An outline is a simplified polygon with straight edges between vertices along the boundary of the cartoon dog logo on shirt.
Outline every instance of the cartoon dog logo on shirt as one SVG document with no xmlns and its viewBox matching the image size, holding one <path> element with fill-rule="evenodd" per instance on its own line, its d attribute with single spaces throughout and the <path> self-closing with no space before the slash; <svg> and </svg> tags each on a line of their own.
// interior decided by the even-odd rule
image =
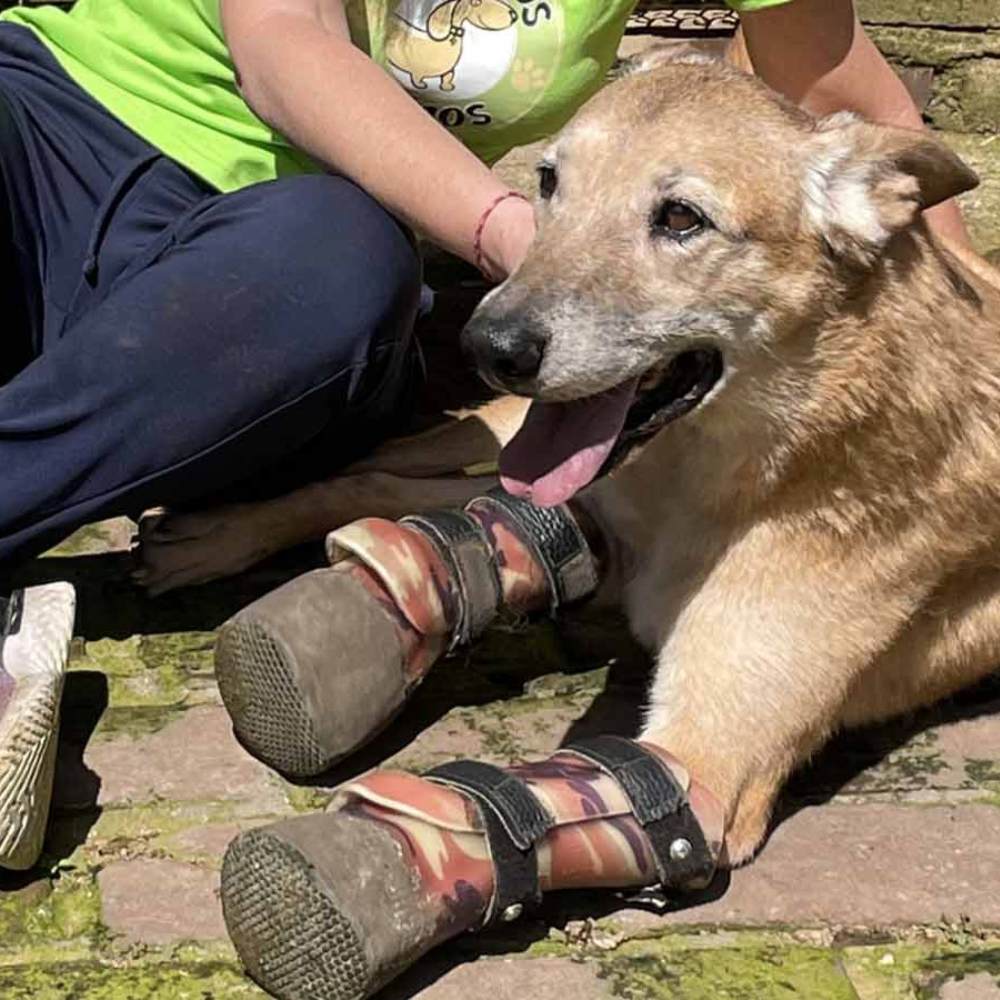
<svg viewBox="0 0 1000 1000">
<path fill-rule="evenodd" d="M 439 89 L 447 92 L 455 90 L 455 71 L 463 55 L 465 24 L 489 31 L 502 31 L 512 28 L 518 22 L 518 12 L 504 0 L 446 0 L 431 11 L 423 29 L 394 13 L 386 42 L 386 56 L 389 64 L 402 73 L 408 75 L 414 89 L 427 90 L 427 79 L 439 78 Z"/>
</svg>

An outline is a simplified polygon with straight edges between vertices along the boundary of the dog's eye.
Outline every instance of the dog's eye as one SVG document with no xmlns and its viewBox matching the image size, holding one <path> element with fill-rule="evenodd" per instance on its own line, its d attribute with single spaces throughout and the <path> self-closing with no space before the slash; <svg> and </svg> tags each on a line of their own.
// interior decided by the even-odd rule
<svg viewBox="0 0 1000 1000">
<path fill-rule="evenodd" d="M 652 228 L 654 233 L 666 235 L 672 238 L 686 238 L 704 229 L 706 225 L 706 219 L 699 211 L 689 204 L 676 200 L 666 200 L 654 211 L 652 219 Z"/>
<path fill-rule="evenodd" d="M 547 164 L 543 164 L 538 167 L 539 187 L 540 197 L 544 200 L 549 200 L 556 192 L 558 185 L 558 176 L 555 167 Z"/>
</svg>

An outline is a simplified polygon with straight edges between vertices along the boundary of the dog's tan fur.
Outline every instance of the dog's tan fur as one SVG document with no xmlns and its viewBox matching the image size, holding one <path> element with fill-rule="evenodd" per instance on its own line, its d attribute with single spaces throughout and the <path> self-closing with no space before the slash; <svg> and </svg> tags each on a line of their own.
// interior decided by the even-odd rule
<svg viewBox="0 0 1000 1000">
<path fill-rule="evenodd" d="M 1000 279 L 971 254 L 939 248 L 917 212 L 976 183 L 960 161 L 925 134 L 878 128 L 841 114 L 818 124 L 734 69 L 698 62 L 660 66 L 605 89 L 563 133 L 546 158 L 559 172 L 558 192 L 540 213 L 540 233 L 520 271 L 482 305 L 478 318 L 513 329 L 527 317 L 548 339 L 532 394 L 551 401 L 594 395 L 691 347 L 710 345 L 722 351 L 727 373 L 700 407 L 662 430 L 633 462 L 581 495 L 615 545 L 624 600 L 634 630 L 658 655 L 643 736 L 675 752 L 722 800 L 727 814 L 729 863 L 749 858 L 765 834 L 775 796 L 788 774 L 840 727 L 868 723 L 927 704 L 983 676 L 1000 662 Z M 706 209 L 717 227 L 680 244 L 652 236 L 648 220 L 658 199 L 681 196 Z"/>
</svg>

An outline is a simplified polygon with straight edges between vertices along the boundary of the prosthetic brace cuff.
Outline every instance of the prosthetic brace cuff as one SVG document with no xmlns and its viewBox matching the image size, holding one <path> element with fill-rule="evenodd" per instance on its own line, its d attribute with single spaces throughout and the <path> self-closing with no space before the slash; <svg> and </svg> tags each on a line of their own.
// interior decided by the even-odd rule
<svg viewBox="0 0 1000 1000">
<path fill-rule="evenodd" d="M 460 597 L 451 564 L 443 555 L 437 542 L 424 532 L 393 521 L 377 518 L 365 518 L 338 529 L 327 536 L 326 549 L 330 564 L 339 567 L 353 557 L 375 574 L 399 610 L 414 629 L 424 636 L 445 636 L 452 632 L 460 619 Z"/>
<path fill-rule="evenodd" d="M 693 781 L 677 759 L 658 749 L 616 737 L 598 737 L 560 750 L 546 760 L 503 769 L 468 760 L 442 766 L 421 777 L 398 772 L 376 771 L 344 785 L 338 797 L 342 802 L 359 801 L 377 809 L 380 819 L 405 829 L 411 843 L 431 843 L 426 853 L 434 859 L 434 877 L 456 884 L 470 879 L 477 864 L 487 864 L 492 874 L 492 896 L 479 912 L 481 924 L 513 920 L 539 900 L 543 888 L 555 884 L 564 887 L 584 874 L 581 886 L 599 884 L 604 871 L 629 872 L 625 881 L 605 884 L 650 885 L 658 883 L 670 889 L 689 890 L 704 887 L 713 876 L 723 836 L 722 812 L 712 794 Z M 642 838 L 628 836 L 621 822 L 627 819 L 642 831 Z M 566 863 L 560 863 L 554 852 L 557 841 Z M 465 838 L 458 850 L 455 838 Z"/>
<path fill-rule="evenodd" d="M 548 586 L 547 601 L 553 613 L 563 604 L 588 596 L 598 585 L 596 562 L 582 531 L 567 506 L 541 509 L 497 489 L 471 502 L 464 511 L 436 511 L 392 522 L 376 518 L 363 519 L 330 533 L 327 539 L 327 553 L 332 565 L 354 556 L 375 573 L 412 626 L 423 635 L 448 635 L 451 649 L 478 637 L 496 618 L 504 597 L 498 566 L 499 555 L 486 526 L 502 522 L 527 547 L 524 558 L 532 558 L 541 569 Z"/>
<path fill-rule="evenodd" d="M 499 768 L 470 759 L 439 766 L 424 775 L 427 779 L 468 794 L 479 805 L 494 871 L 494 894 L 484 920 L 484 926 L 499 921 L 510 921 L 518 918 L 526 908 L 539 904 L 542 896 L 538 875 L 537 847 L 554 824 L 554 820 L 522 780 Z"/>
<path fill-rule="evenodd" d="M 400 523 L 421 531 L 433 541 L 439 553 L 449 566 L 455 581 L 458 601 L 459 619 L 452 635 L 451 647 L 467 643 L 479 635 L 495 620 L 501 604 L 502 593 L 494 556 L 481 525 L 475 518 L 463 512 L 453 511 L 436 511 L 428 514 L 405 517 Z"/>
<path fill-rule="evenodd" d="M 483 497 L 474 499 L 465 509 L 472 513 L 480 513 L 492 508 L 502 512 L 521 529 L 521 537 L 528 543 L 547 576 L 550 587 L 550 608 L 553 613 L 563 604 L 578 600 L 591 594 L 598 585 L 596 562 L 585 537 L 567 505 L 548 508 L 537 507 L 496 487 Z"/>
<path fill-rule="evenodd" d="M 671 771 L 655 756 L 634 741 L 616 736 L 601 736 L 569 744 L 561 752 L 574 754 L 591 761 L 614 778 L 630 802 L 633 814 L 649 840 L 663 887 L 690 889 L 706 885 L 714 875 L 716 864 L 701 827 L 692 810 L 685 791 Z"/>
</svg>

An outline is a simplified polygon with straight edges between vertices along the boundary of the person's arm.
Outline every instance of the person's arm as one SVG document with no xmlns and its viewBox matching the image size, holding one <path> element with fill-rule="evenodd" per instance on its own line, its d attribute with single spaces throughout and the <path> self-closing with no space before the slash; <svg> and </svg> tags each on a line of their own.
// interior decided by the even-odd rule
<svg viewBox="0 0 1000 1000">
<path fill-rule="evenodd" d="M 475 230 L 484 210 L 507 190 L 490 170 L 408 96 L 402 87 L 351 43 L 341 0 L 221 0 L 222 24 L 244 98 L 258 116 L 317 161 L 355 181 L 394 214 L 444 248 L 472 262 Z M 526 202 L 509 199 L 491 214 L 481 240 L 487 265 L 492 275 L 504 277 L 519 264 L 534 233 L 533 210 Z"/>
<path fill-rule="evenodd" d="M 856 16 L 852 0 L 792 0 L 786 3 L 752 10 L 754 3 L 747 3 L 741 15 L 744 43 L 754 70 L 768 85 L 813 113 L 823 115 L 842 110 L 853 110 L 876 122 L 911 128 L 923 128 L 921 116 L 903 83 L 870 40 Z M 927 220 L 938 235 L 968 247 L 969 239 L 957 203 L 951 200 L 925 212 Z"/>
</svg>

